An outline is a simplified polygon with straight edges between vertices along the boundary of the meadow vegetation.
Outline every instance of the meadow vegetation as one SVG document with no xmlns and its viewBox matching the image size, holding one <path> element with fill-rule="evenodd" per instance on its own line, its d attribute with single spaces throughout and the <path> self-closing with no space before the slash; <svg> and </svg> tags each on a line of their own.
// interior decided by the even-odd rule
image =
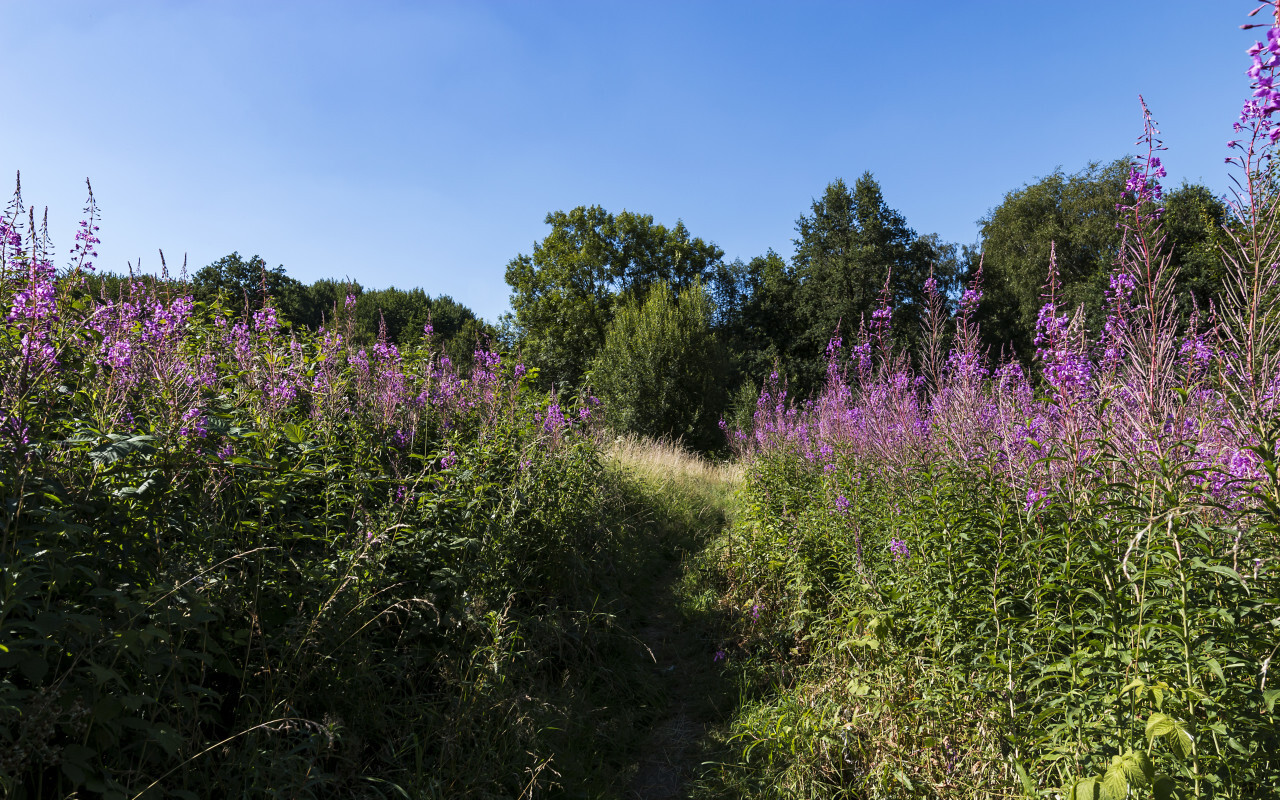
<svg viewBox="0 0 1280 800">
<path fill-rule="evenodd" d="M 641 215 L 584 207 L 547 216 L 553 233 L 507 267 L 514 312 L 495 329 L 450 299 L 324 280 L 308 286 L 233 252 L 188 280 L 96 274 L 97 210 L 92 193 L 65 267 L 57 267 L 51 237 L 18 189 L 0 221 L 0 796 L 11 798 L 396 797 L 837 797 L 1266 798 L 1280 795 L 1274 659 L 1280 648 L 1280 226 L 1273 155 L 1279 136 L 1280 9 L 1250 52 L 1252 89 L 1229 147 L 1238 191 L 1224 200 L 1192 185 L 1164 194 L 1161 140 L 1145 103 L 1138 158 L 1044 179 L 1008 195 L 983 223 L 984 251 L 913 232 L 870 177 L 832 183 L 797 225 L 796 255 L 725 264 L 719 247 Z"/>
<path fill-rule="evenodd" d="M 1034 384 L 1017 359 L 992 364 L 980 344 L 981 269 L 960 297 L 952 319 L 935 281 L 927 281 L 921 357 L 913 362 L 893 345 L 890 289 L 847 347 L 838 336 L 828 343 L 825 386 L 814 398 L 792 403 L 776 371 L 760 394 L 752 426 L 733 435 L 745 472 L 740 518 L 702 557 L 701 578 L 737 622 L 735 647 L 726 654 L 747 700 L 722 732 L 723 755 L 703 786 L 714 797 L 1054 796 L 1068 798 L 1275 797 L 1280 790 L 1278 687 L 1269 668 L 1280 646 L 1280 274 L 1271 149 L 1280 132 L 1269 120 L 1279 105 L 1269 82 L 1280 52 L 1280 28 L 1253 50 L 1256 95 L 1245 106 L 1233 146 L 1240 185 L 1223 238 L 1224 286 L 1209 308 L 1184 307 L 1164 230 L 1161 147 L 1150 113 L 1121 197 L 1122 247 L 1110 272 L 1101 324 L 1091 335 L 1084 309 L 1062 303 L 1054 248 L 1049 249 L 1046 295 L 1034 323 Z"/>
<path fill-rule="evenodd" d="M 0 788 L 8 797 L 408 796 L 412 797 L 600 796 L 621 780 L 662 694 L 643 645 L 627 628 L 634 604 L 626 602 L 673 530 L 685 533 L 707 514 L 707 506 L 651 490 L 652 469 L 627 467 L 641 450 L 601 449 L 591 434 L 593 401 L 570 405 L 531 387 L 525 367 L 480 347 L 465 372 L 435 348 L 429 323 L 420 349 L 402 351 L 383 334 L 367 348 L 353 341 L 351 320 L 314 332 L 286 327 L 270 304 L 234 315 L 156 282 L 121 282 L 116 295 L 88 296 L 83 284 L 97 235 L 92 201 L 68 269 L 58 275 L 44 234 L 16 194 L 2 231 L 6 317 L 0 388 L 0 577 Z"/>
</svg>

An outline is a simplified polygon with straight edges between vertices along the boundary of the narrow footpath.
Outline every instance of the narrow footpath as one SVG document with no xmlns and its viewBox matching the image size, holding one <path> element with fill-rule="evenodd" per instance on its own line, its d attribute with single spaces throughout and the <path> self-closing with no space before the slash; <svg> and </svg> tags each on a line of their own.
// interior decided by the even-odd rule
<svg viewBox="0 0 1280 800">
<path fill-rule="evenodd" d="M 654 583 L 651 599 L 647 606 L 651 611 L 637 634 L 652 654 L 667 701 L 641 751 L 637 772 L 626 796 L 640 800 L 666 800 L 688 797 L 690 786 L 703 759 L 705 738 L 714 720 L 713 700 L 720 680 L 714 659 L 715 645 L 682 618 L 677 590 L 682 576 L 681 566 L 675 563 Z"/>
<path fill-rule="evenodd" d="M 668 800 L 693 796 L 705 763 L 712 758 L 711 734 L 732 712 L 738 698 L 716 657 L 725 630 L 717 612 L 693 601 L 687 574 L 729 523 L 732 495 L 740 477 L 732 466 L 714 463 L 667 443 L 623 437 L 605 444 L 607 456 L 627 473 L 632 488 L 637 539 L 630 584 L 625 591 L 626 627 L 642 648 L 648 671 L 647 728 L 633 744 L 609 796 L 631 800 Z"/>
</svg>

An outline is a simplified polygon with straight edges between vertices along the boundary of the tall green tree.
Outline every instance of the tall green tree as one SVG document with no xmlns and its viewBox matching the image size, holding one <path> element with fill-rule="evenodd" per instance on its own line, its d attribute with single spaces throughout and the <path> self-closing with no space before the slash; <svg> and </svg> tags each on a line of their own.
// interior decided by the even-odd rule
<svg viewBox="0 0 1280 800">
<path fill-rule="evenodd" d="M 1172 264 L 1176 268 L 1175 291 L 1178 299 L 1180 316 L 1186 320 L 1194 306 L 1205 311 L 1220 293 L 1226 276 L 1222 253 L 1228 251 L 1228 238 L 1225 231 L 1229 218 L 1227 206 L 1204 185 L 1184 183 L 1166 196 L 1162 227 L 1168 237 Z"/>
<path fill-rule="evenodd" d="M 849 188 L 842 179 L 828 185 L 822 197 L 813 202 L 810 214 L 798 219 L 793 268 L 797 280 L 796 305 L 801 327 L 789 359 L 798 393 L 805 394 L 817 389 L 825 373 L 825 345 L 839 327 L 846 336 L 872 315 L 887 284 L 890 300 L 894 308 L 892 333 L 899 347 L 908 352 L 918 350 L 925 297 L 925 284 L 933 268 L 943 291 L 949 290 L 960 277 L 954 247 L 942 244 L 936 236 L 918 237 L 899 212 L 889 208 L 874 177 L 867 171 Z"/>
<path fill-rule="evenodd" d="M 297 321 L 312 330 L 317 330 L 324 325 L 332 328 L 335 321 L 345 313 L 345 300 L 348 295 L 359 296 L 365 291 L 358 282 L 347 280 L 338 280 L 325 278 L 317 280 L 306 286 L 304 291 L 305 299 Z"/>
<path fill-rule="evenodd" d="M 494 329 L 476 316 L 472 310 L 445 295 L 433 298 L 419 288 L 405 290 L 392 287 L 382 290 L 366 290 L 357 297 L 354 309 L 353 337 L 362 344 L 370 343 L 385 331 L 387 340 L 403 347 L 422 345 L 424 329 L 429 323 L 432 329 L 432 344 L 457 364 L 470 364 L 477 345 L 491 345 L 496 337 Z"/>
<path fill-rule="evenodd" d="M 1049 268 L 1051 244 L 1057 257 L 1059 306 L 1084 309 L 1086 325 L 1095 332 L 1101 325 L 1108 279 L 1123 240 L 1117 203 L 1124 201 L 1130 159 L 1123 158 L 1104 164 L 1095 161 L 1076 173 L 1055 172 L 1005 195 L 1004 201 L 980 221 L 985 293 L 978 315 L 985 341 L 994 353 L 1015 354 L 1029 361 L 1033 352 L 1034 328 Z M 1222 267 L 1216 251 L 1226 217 L 1226 207 L 1204 187 L 1187 183 L 1165 195 L 1162 227 L 1177 276 L 1175 286 L 1184 318 L 1190 313 L 1193 298 L 1203 309 L 1222 282 Z"/>
<path fill-rule="evenodd" d="M 797 281 L 791 265 L 772 249 L 764 255 L 752 258 L 748 263 L 740 260 L 718 266 L 710 285 L 717 307 L 716 326 L 726 350 L 729 385 L 734 387 L 749 383 L 757 388 L 777 363 L 786 373 L 789 356 L 800 331 L 796 306 Z"/>
<path fill-rule="evenodd" d="M 608 327 L 604 346 L 593 362 L 591 385 L 603 402 L 607 420 L 614 429 L 654 437 L 678 438 L 697 450 L 708 451 L 719 448 L 724 440 L 717 426 L 724 403 L 724 355 L 712 326 L 715 309 L 710 293 L 698 282 L 677 294 L 667 282 L 661 280 L 650 287 L 643 301 L 633 295 L 621 304 Z"/>
<path fill-rule="evenodd" d="M 625 212 L 615 215 L 598 206 L 580 206 L 570 211 L 549 213 L 545 220 L 552 232 L 535 245 L 531 255 L 519 255 L 507 265 L 506 279 L 511 288 L 512 315 L 507 320 L 510 333 L 522 349 L 526 363 L 537 368 L 543 384 L 579 386 L 591 362 L 604 344 L 607 329 L 618 303 L 629 299 L 641 303 L 652 286 L 665 282 L 677 295 L 706 276 L 723 257 L 723 250 L 691 235 L 680 221 L 673 229 L 654 223 L 652 216 Z"/>
<path fill-rule="evenodd" d="M 264 259 L 256 255 L 246 260 L 236 251 L 199 270 L 192 278 L 194 299 L 209 302 L 220 296 L 229 310 L 239 311 L 246 307 L 251 310 L 259 309 L 269 300 L 285 319 L 297 324 L 308 315 L 305 287 L 302 283 L 287 275 L 283 264 L 269 269 Z"/>
<path fill-rule="evenodd" d="M 1006 194 L 1003 202 L 979 222 L 985 290 L 978 317 L 986 341 L 994 352 L 1014 352 L 1026 359 L 1032 352 L 1035 325 L 1049 268 L 1051 243 L 1056 254 L 1060 305 L 1071 308 L 1083 305 L 1092 319 L 1100 313 L 1110 268 L 1120 247 L 1119 215 L 1115 207 L 1122 198 L 1130 164 L 1126 158 L 1103 164 L 1094 161 L 1080 171 L 1069 175 L 1058 169 L 1050 175 Z"/>
</svg>

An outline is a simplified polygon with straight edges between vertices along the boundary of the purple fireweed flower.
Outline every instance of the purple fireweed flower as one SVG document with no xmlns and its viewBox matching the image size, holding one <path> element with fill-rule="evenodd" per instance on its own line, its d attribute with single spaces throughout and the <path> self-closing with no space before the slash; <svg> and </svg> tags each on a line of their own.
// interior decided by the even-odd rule
<svg viewBox="0 0 1280 800">
<path fill-rule="evenodd" d="M 261 309 L 253 313 L 253 320 L 254 328 L 256 331 L 275 332 L 279 327 L 279 322 L 276 309 L 270 306 L 266 306 Z"/>
<path fill-rule="evenodd" d="M 199 407 L 192 407 L 183 413 L 179 436 L 203 438 L 208 435 L 207 420 Z"/>
<path fill-rule="evenodd" d="M 563 429 L 566 425 L 566 421 L 561 408 L 558 402 L 553 402 L 548 407 L 541 420 L 541 426 L 544 431 L 550 433 L 557 433 Z"/>
<path fill-rule="evenodd" d="M 56 318 L 57 312 L 53 265 L 46 261 L 32 261 L 27 271 L 27 278 L 25 286 L 14 294 L 11 307 L 7 317 L 9 321 L 33 323 Z"/>
<path fill-rule="evenodd" d="M 30 443 L 30 430 L 24 421 L 17 417 L 0 413 L 0 442 L 4 442 L 11 446 L 11 451 L 24 447 Z"/>
<path fill-rule="evenodd" d="M 1048 491 L 1045 489 L 1038 489 L 1032 488 L 1027 491 L 1024 509 L 1028 512 L 1042 508 L 1048 496 Z"/>
</svg>

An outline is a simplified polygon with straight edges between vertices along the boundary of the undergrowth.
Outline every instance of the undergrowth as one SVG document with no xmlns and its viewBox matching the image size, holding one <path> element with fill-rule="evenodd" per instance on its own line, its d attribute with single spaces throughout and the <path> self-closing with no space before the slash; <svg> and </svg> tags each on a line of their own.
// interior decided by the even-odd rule
<svg viewBox="0 0 1280 800">
<path fill-rule="evenodd" d="M 791 403 L 775 375 L 764 386 L 752 426 L 734 437 L 746 469 L 737 520 L 704 554 L 698 574 L 734 625 L 725 670 L 739 682 L 743 703 L 719 734 L 721 750 L 701 786 L 706 797 L 851 797 L 1268 798 L 1280 795 L 1280 736 L 1272 662 L 1280 647 L 1280 250 L 1273 151 L 1280 129 L 1271 121 L 1280 104 L 1272 79 L 1280 64 L 1280 9 L 1265 41 L 1250 49 L 1254 93 L 1236 126 L 1239 181 L 1222 257 L 1228 280 L 1214 307 L 1181 316 L 1162 225 L 1160 140 L 1144 103 L 1144 135 L 1122 198 L 1124 242 L 1111 276 L 1104 327 L 1088 332 L 1081 313 L 1060 307 L 1053 256 L 1036 330 L 1037 371 L 1033 381 L 1016 361 L 993 366 L 981 350 L 974 312 L 982 297 L 981 269 L 961 298 L 943 298 L 931 281 L 925 333 L 930 356 L 915 370 L 892 349 L 888 295 L 849 348 L 832 339 L 826 388 L 805 404 Z"/>
<path fill-rule="evenodd" d="M 251 312 L 193 303 L 178 283 L 126 282 L 115 297 L 88 297 L 78 288 L 96 239 L 93 197 L 69 267 L 60 273 L 52 266 L 52 246 L 16 193 L 0 232 L 0 309 L 0 766 L 0 793 L 7 797 L 613 797 L 644 736 L 661 694 L 645 649 L 632 632 L 634 598 L 658 552 L 675 552 L 716 522 L 715 501 L 693 489 L 683 492 L 605 456 L 590 434 L 592 399 L 576 404 L 535 393 L 523 368 L 479 347 L 471 370 L 461 371 L 431 347 L 403 353 L 383 338 L 370 349 L 352 344 L 343 308 L 317 335 L 282 327 L 270 306 Z"/>
</svg>

